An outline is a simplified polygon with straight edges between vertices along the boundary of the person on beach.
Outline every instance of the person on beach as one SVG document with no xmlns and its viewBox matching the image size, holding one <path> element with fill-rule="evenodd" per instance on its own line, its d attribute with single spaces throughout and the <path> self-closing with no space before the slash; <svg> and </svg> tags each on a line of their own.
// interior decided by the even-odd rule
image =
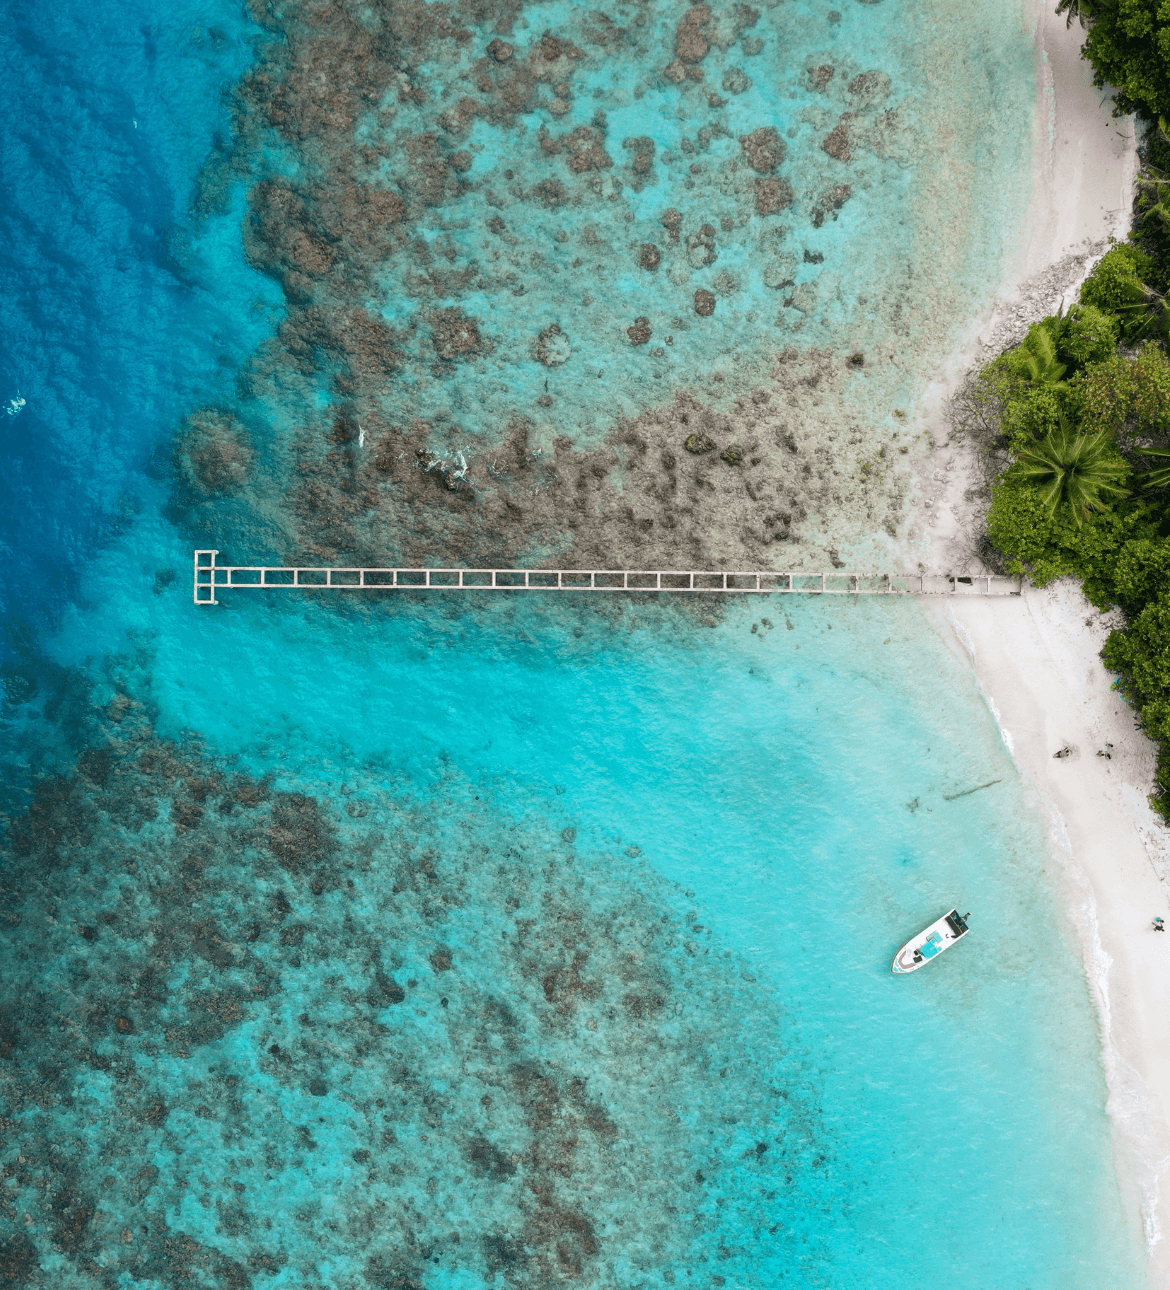
<svg viewBox="0 0 1170 1290">
<path fill-rule="evenodd" d="M 1164 921 L 1160 916 L 1156 916 L 1153 920 L 1153 930 L 1164 933 L 1165 929 Z"/>
</svg>

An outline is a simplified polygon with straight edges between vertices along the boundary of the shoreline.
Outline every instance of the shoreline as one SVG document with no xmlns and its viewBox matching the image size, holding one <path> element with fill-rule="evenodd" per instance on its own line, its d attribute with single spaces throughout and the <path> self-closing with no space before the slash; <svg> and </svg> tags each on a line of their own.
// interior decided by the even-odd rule
<svg viewBox="0 0 1170 1290">
<path fill-rule="evenodd" d="M 914 554 L 929 573 L 972 572 L 976 559 L 968 543 L 986 503 L 968 494 L 981 478 L 976 464 L 962 443 L 951 441 L 947 405 L 968 371 L 1022 340 L 1031 324 L 1073 303 L 1093 264 L 1108 250 L 1110 239 L 1123 240 L 1130 226 L 1134 184 L 1138 169 L 1134 118 L 1113 119 L 1106 91 L 1092 86 L 1092 68 L 1078 53 L 1085 35 L 1077 23 L 1068 29 L 1051 0 L 1032 0 L 1032 19 L 1037 65 L 1037 92 L 1032 125 L 1032 194 L 1019 252 L 1004 265 L 1000 287 L 990 305 L 974 319 L 943 374 L 922 396 L 923 419 L 938 444 L 922 481 L 922 493 L 932 501 L 930 518 L 924 517 L 925 535 Z"/>
<path fill-rule="evenodd" d="M 1128 1213 L 1140 1215 L 1153 1287 L 1170 1287 L 1170 1189 L 1159 1185 L 1170 1165 L 1170 1037 L 1162 1032 L 1161 1020 L 1170 1015 L 1170 940 L 1151 931 L 1153 915 L 1170 916 L 1170 836 L 1146 802 L 1154 761 L 1153 745 L 1134 725 L 1131 709 L 1111 686 L 1113 678 L 1098 656 L 1115 616 L 1098 614 L 1084 599 L 1075 580 L 1068 579 L 1009 598 L 954 598 L 925 605 L 939 634 L 970 663 L 1019 771 L 1049 819 L 1049 846 L 1064 875 L 1063 893 L 1080 940 L 1089 986 L 1097 1006 L 1119 1185 Z M 1066 758 L 1053 756 L 1066 746 L 1073 750 Z"/>
<path fill-rule="evenodd" d="M 1154 766 L 1154 745 L 1138 730 L 1099 655 L 1117 614 L 1101 614 L 1085 600 L 1073 578 L 1008 599 L 955 598 L 925 607 L 941 637 L 967 658 L 1024 781 L 1049 820 L 1049 848 L 1063 875 L 1063 898 L 1080 943 L 1088 984 L 1097 1009 L 1117 1178 L 1125 1210 L 1140 1227 L 1152 1288 L 1170 1289 L 1170 1185 L 1170 1038 L 1160 1024 L 1170 1015 L 1170 943 L 1150 929 L 1154 914 L 1170 918 L 1170 833 L 1147 804 Z M 969 448 L 950 441 L 944 400 L 969 369 L 1021 340 L 1030 324 L 1071 303 L 1093 262 L 1128 231 L 1137 161 L 1133 118 L 1113 119 L 1105 91 L 1093 88 L 1091 67 L 1078 55 L 1084 35 L 1042 0 L 1034 12 L 1039 85 L 1033 127 L 1033 187 L 1025 249 L 1005 275 L 1000 293 L 931 400 L 939 446 L 930 476 L 941 484 L 923 558 L 930 571 L 971 566 L 970 541 L 987 501 L 969 493 L 979 476 Z M 1053 754 L 1068 745 L 1073 755 L 1056 759 Z"/>
</svg>

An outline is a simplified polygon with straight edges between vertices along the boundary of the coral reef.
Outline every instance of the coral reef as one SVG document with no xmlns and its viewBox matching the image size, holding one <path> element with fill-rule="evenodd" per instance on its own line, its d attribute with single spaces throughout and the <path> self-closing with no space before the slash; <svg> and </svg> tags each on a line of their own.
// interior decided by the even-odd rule
<svg viewBox="0 0 1170 1290">
<path fill-rule="evenodd" d="M 841 305 L 842 279 L 792 237 L 833 223 L 873 182 L 842 167 L 861 159 L 899 179 L 913 135 L 889 102 L 890 76 L 839 57 L 805 66 L 806 109 L 774 107 L 739 63 L 785 37 L 783 15 L 699 4 L 675 15 L 574 13 L 560 28 L 529 27 L 523 5 L 277 5 L 253 0 L 253 16 L 275 35 L 235 92 L 235 147 L 218 151 L 207 183 L 248 175 L 244 244 L 250 264 L 282 286 L 286 314 L 241 372 L 237 407 L 200 413 L 181 441 L 172 514 L 242 557 L 301 561 L 665 564 L 823 566 L 826 550 L 877 529 L 897 535 L 914 457 L 898 472 L 861 472 L 891 433 L 854 415 L 840 344 L 816 344 L 812 332 Z M 688 477 L 661 468 L 692 433 L 700 417 L 721 446 L 740 444 L 743 458 L 734 473 Z M 857 375 L 881 402 L 902 403 L 902 369 L 886 356 Z M 659 130 L 626 133 L 634 103 L 659 120 L 694 117 L 668 149 Z M 705 87 L 710 75 L 759 122 L 735 134 L 727 127 L 727 99 Z M 876 303 L 867 295 L 843 353 L 868 343 Z M 665 68 L 654 85 L 598 78 L 636 65 Z M 818 456 L 816 470 L 776 444 L 787 435 Z"/>
<path fill-rule="evenodd" d="M 243 427 L 231 412 L 215 409 L 207 409 L 189 416 L 176 439 L 175 452 L 177 469 L 189 487 L 203 497 L 238 491 L 246 482 L 253 465 L 254 453 Z"/>
<path fill-rule="evenodd" d="M 579 847 L 571 819 L 514 818 L 516 804 L 442 766 L 427 798 L 373 766 L 338 787 L 301 776 L 295 789 L 156 736 L 148 710 L 123 694 L 94 716 L 91 745 L 75 771 L 41 781 L 32 807 L 14 822 L 3 872 L 8 963 L 0 1005 L 3 1219 L 22 1226 L 0 1246 L 0 1272 L 11 1287 L 139 1284 L 247 1289 L 292 1262 L 298 1285 L 421 1287 L 441 1271 L 519 1287 L 663 1283 L 663 1273 L 719 1256 L 721 1277 L 810 1253 L 802 1234 L 805 1185 L 821 1185 L 829 1157 L 806 1078 L 785 1066 L 776 1004 L 685 915 L 685 901 L 637 860 L 637 849 L 594 855 Z"/>
<path fill-rule="evenodd" d="M 862 369 L 856 360 L 791 352 L 774 361 L 769 382 L 738 398 L 729 413 L 686 392 L 621 422 L 605 444 L 586 452 L 561 435 L 543 441 L 535 418 L 514 416 L 497 445 L 469 457 L 470 434 L 455 421 L 418 419 L 394 425 L 349 403 L 313 437 L 303 436 L 297 448 L 298 485 L 281 497 L 287 547 L 301 563 L 506 564 L 519 551 L 544 551 L 565 567 L 724 567 L 748 560 L 753 567 L 783 567 L 792 560 L 775 543 L 792 544 L 811 513 L 849 508 L 876 527 L 896 528 L 905 485 L 894 469 L 878 471 L 860 469 L 857 456 L 842 470 L 838 453 L 806 436 L 798 410 L 800 394 L 838 390 Z M 739 444 L 738 469 L 685 458 L 697 435 L 721 449 Z M 559 329 L 540 340 L 546 366 L 561 362 L 571 347 Z M 840 428 L 842 447 L 863 453 L 866 435 L 855 421 Z M 627 329 L 629 344 L 647 348 L 657 337 L 643 318 Z M 224 542 L 254 541 L 254 529 L 238 533 L 224 512 Z M 711 292 L 694 304 L 700 316 L 715 311 L 715 296 Z"/>
</svg>

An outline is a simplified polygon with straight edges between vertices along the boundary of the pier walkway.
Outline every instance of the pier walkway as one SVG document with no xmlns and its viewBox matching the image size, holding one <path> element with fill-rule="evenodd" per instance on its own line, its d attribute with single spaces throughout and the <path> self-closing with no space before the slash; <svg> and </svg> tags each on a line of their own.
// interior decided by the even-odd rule
<svg viewBox="0 0 1170 1290">
<path fill-rule="evenodd" d="M 269 566 L 238 566 L 217 564 L 218 550 L 195 550 L 193 568 L 193 597 L 195 604 L 218 604 L 217 591 L 263 589 L 366 591 L 414 590 L 489 591 L 493 590 L 706 592 L 771 594 L 952 595 L 1004 596 L 1020 594 L 1020 578 L 991 575 L 857 574 L 760 571 L 592 570 L 465 568 L 396 568 Z"/>
</svg>

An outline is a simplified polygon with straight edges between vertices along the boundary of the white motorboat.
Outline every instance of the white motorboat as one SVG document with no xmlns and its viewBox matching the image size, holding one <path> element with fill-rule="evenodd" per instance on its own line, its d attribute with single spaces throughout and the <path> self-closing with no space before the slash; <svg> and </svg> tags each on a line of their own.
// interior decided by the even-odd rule
<svg viewBox="0 0 1170 1290">
<path fill-rule="evenodd" d="M 953 908 L 906 943 L 895 956 L 892 965 L 892 972 L 898 974 L 912 972 L 925 964 L 947 949 L 968 932 L 967 919 L 971 914 L 960 916 Z"/>
</svg>

